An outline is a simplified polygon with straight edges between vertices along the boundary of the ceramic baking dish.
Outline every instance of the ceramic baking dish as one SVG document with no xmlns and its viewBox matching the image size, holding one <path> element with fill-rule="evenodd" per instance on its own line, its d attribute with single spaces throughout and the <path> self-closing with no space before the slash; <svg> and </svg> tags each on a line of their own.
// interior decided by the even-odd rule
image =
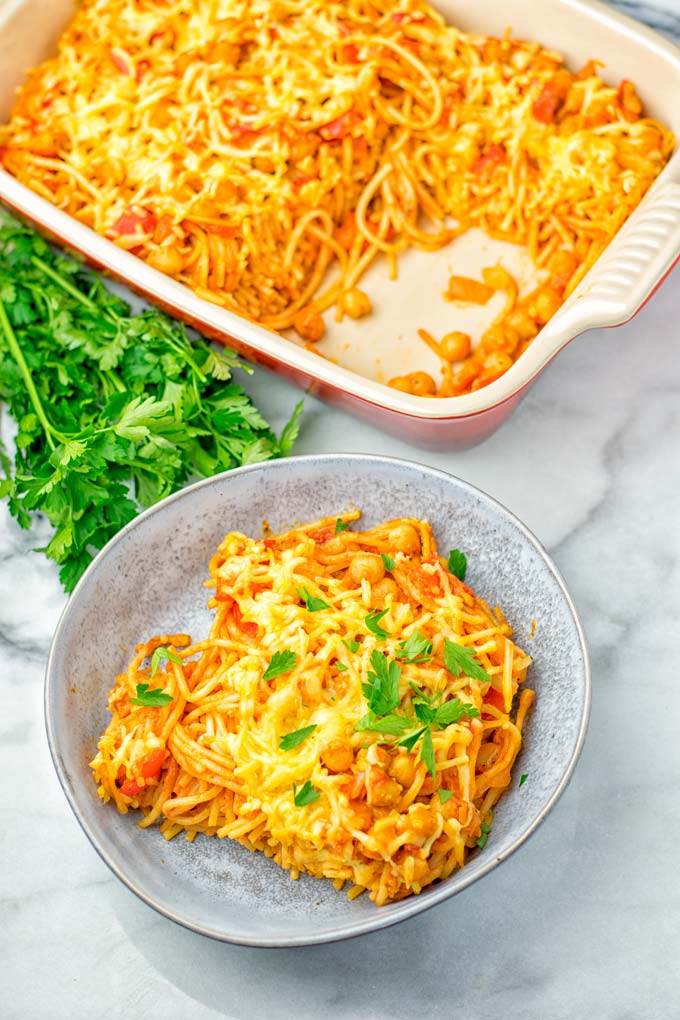
<svg viewBox="0 0 680 1020">
<path fill-rule="evenodd" d="M 0 170 L 0 201 L 59 242 L 206 335 L 229 344 L 250 360 L 267 367 L 314 393 L 416 443 L 451 447 L 476 444 L 494 431 L 518 403 L 538 374 L 571 339 L 591 328 L 616 325 L 629 320 L 648 299 L 680 256 L 680 152 L 676 152 L 650 191 L 578 287 L 509 371 L 494 383 L 470 395 L 435 400 L 404 394 L 383 384 L 389 377 L 422 367 L 437 375 L 437 361 L 416 335 L 420 325 L 437 334 L 461 327 L 474 334 L 496 310 L 492 303 L 483 310 L 456 310 L 441 298 L 447 274 L 463 267 L 468 275 L 499 260 L 528 287 L 532 270 L 519 248 L 489 240 L 479 232 L 471 232 L 437 253 L 408 252 L 400 260 L 398 281 L 388 281 L 384 266 L 377 265 L 363 284 L 371 295 L 376 313 L 358 323 L 329 324 L 329 335 L 320 346 L 327 358 L 211 304 L 49 204 Z M 601 3 L 588 0 L 516 0 L 510 7 L 502 0 L 471 5 L 463 0 L 440 0 L 434 5 L 463 29 L 499 36 L 508 26 L 516 36 L 533 39 L 564 54 L 570 66 L 581 66 L 589 57 L 605 62 L 603 77 L 614 84 L 624 77 L 634 81 L 649 113 L 666 123 L 680 137 L 680 50 L 654 32 Z M 0 117 L 6 118 L 26 69 L 54 52 L 56 40 L 73 13 L 73 0 L 0 0 Z"/>
</svg>

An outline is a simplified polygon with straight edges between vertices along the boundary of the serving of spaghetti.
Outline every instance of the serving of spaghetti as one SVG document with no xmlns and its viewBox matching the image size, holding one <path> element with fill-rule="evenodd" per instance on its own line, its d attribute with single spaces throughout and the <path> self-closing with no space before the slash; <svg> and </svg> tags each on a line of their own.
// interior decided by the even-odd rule
<svg viewBox="0 0 680 1020">
<path fill-rule="evenodd" d="M 644 114 L 632 83 L 606 86 L 592 61 L 573 74 L 559 55 L 530 42 L 462 33 L 421 0 L 86 0 L 60 41 L 58 55 L 35 69 L 22 89 L 8 125 L 0 129 L 0 163 L 39 194 L 209 300 L 277 331 L 293 327 L 310 344 L 324 336 L 323 312 L 334 306 L 337 316 L 361 317 L 371 311 L 370 297 L 356 286 L 377 255 L 385 255 L 396 278 L 398 253 L 410 246 L 434 251 L 471 226 L 525 246 L 541 272 L 540 286 L 517 307 L 510 301 L 499 321 L 474 344 L 445 344 L 442 383 L 404 376 L 394 384 L 409 392 L 450 397 L 486 385 L 507 370 L 575 286 L 638 203 L 667 160 L 674 144 L 670 131 Z"/>
<path fill-rule="evenodd" d="M 234 532 L 226 536 L 209 565 L 213 624 L 208 638 L 192 644 L 187 634 L 160 635 L 139 646 L 126 674 L 119 675 L 108 699 L 112 718 L 101 738 L 92 766 L 103 801 L 113 800 L 119 811 L 142 810 L 142 828 L 158 824 L 167 840 L 181 832 L 229 837 L 274 859 L 295 878 L 301 873 L 330 878 L 353 898 L 366 890 L 378 906 L 411 895 L 463 866 L 469 853 L 488 839 L 495 804 L 511 781 L 511 769 L 522 744 L 522 727 L 534 693 L 523 685 L 530 660 L 510 639 L 511 629 L 499 608 L 493 610 L 463 582 L 465 558 L 455 549 L 448 558 L 439 557 L 429 523 L 412 519 L 392 520 L 363 533 L 350 527 L 361 515 L 355 510 L 259 541 Z"/>
</svg>

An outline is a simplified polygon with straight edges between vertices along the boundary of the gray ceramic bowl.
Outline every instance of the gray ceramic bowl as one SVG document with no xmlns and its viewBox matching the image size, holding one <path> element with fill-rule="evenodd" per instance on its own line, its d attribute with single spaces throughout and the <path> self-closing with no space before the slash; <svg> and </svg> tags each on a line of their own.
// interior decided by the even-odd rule
<svg viewBox="0 0 680 1020">
<path fill-rule="evenodd" d="M 292 946 L 331 941 L 388 926 L 443 901 L 486 874 L 521 845 L 545 817 L 567 785 L 582 746 L 589 708 L 590 690 L 587 654 L 576 613 L 558 572 L 539 542 L 502 506 L 472 486 L 449 475 L 408 462 L 360 455 L 326 455 L 288 459 L 239 469 L 193 485 L 147 511 L 122 530 L 95 559 L 69 601 L 55 634 L 46 675 L 46 720 L 50 748 L 65 794 L 88 838 L 110 868 L 133 892 L 166 916 L 194 930 L 222 940 L 258 946 Z M 431 521 L 441 550 L 456 546 L 468 552 L 468 581 L 482 597 L 503 607 L 519 641 L 535 658 L 531 677 L 538 696 L 514 775 L 530 774 L 521 790 L 516 783 L 499 803 L 489 843 L 448 880 L 399 903 L 376 908 L 365 896 L 351 902 L 330 883 L 305 876 L 295 883 L 273 862 L 230 841 L 198 837 L 192 844 L 180 836 L 168 844 L 157 832 L 138 829 L 134 814 L 120 816 L 112 805 L 102 805 L 87 764 L 107 719 L 107 693 L 136 643 L 157 633 L 187 631 L 197 637 L 207 632 L 210 620 L 203 581 L 210 556 L 224 534 L 232 529 L 259 536 L 264 518 L 275 530 L 340 511 L 352 504 L 362 508 L 366 527 L 397 516 L 420 516 Z M 532 617 L 538 621 L 535 636 L 529 640 Z"/>
</svg>

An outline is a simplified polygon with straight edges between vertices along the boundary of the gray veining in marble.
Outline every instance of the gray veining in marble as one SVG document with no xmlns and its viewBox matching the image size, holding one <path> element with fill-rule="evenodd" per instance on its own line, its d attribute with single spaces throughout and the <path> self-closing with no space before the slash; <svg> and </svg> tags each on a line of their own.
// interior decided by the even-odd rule
<svg viewBox="0 0 680 1020">
<path fill-rule="evenodd" d="M 2 704 L 0 719 L 0 860 L 0 1016 L 5 1020 L 186 1020 L 405 1020 L 414 1016 L 435 1020 L 676 1020 L 680 1017 L 680 739 L 680 673 L 677 656 L 680 625 L 680 273 L 677 269 L 637 319 L 622 328 L 583 335 L 558 357 L 504 428 L 480 448 L 457 454 L 422 453 L 310 399 L 298 453 L 340 450 L 388 453 L 448 469 L 495 495 L 525 521 L 555 556 L 583 619 L 592 656 L 593 704 L 588 740 L 571 786 L 537 836 L 503 867 L 447 904 L 392 929 L 337 945 L 295 950 L 253 950 L 210 942 L 158 917 L 118 883 L 88 844 L 66 804 L 49 759 L 42 723 L 42 677 L 49 641 L 63 603 L 53 567 L 30 549 L 43 543 L 45 532 L 22 533 L 0 508 L 0 632 Z M 275 424 L 281 424 L 297 396 L 295 389 L 259 371 L 246 385 Z M 666 8 L 680 14 L 680 0 L 666 0 Z"/>
</svg>

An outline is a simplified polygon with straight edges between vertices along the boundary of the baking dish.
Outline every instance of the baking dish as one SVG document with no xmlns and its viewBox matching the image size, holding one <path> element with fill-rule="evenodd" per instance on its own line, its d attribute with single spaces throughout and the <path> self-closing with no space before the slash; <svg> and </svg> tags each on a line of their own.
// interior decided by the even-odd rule
<svg viewBox="0 0 680 1020">
<path fill-rule="evenodd" d="M 206 301 L 49 204 L 6 173 L 0 170 L 0 201 L 99 269 L 109 272 L 154 303 L 213 338 L 230 344 L 248 359 L 273 370 L 320 396 L 416 443 L 449 447 L 471 445 L 489 436 L 518 403 L 536 376 L 571 339 L 590 328 L 617 325 L 631 318 L 647 300 L 680 256 L 680 153 L 676 152 L 649 192 L 571 296 L 507 373 L 490 385 L 469 395 L 434 400 L 395 391 L 379 381 L 418 367 L 428 368 L 430 354 L 417 337 L 416 328 L 424 325 L 436 332 L 444 315 L 447 331 L 461 327 L 450 304 L 426 298 L 443 290 L 437 281 L 462 264 L 468 276 L 499 259 L 526 284 L 529 271 L 520 249 L 492 241 L 473 231 L 436 253 L 408 252 L 400 261 L 398 282 L 388 281 L 384 268 L 376 267 L 367 286 L 377 312 L 359 325 L 330 326 L 325 358 Z M 573 67 L 592 57 L 605 63 L 604 79 L 614 83 L 623 77 L 633 80 L 648 111 L 680 135 L 680 51 L 657 34 L 595 0 L 521 0 L 513 2 L 511 16 L 502 0 L 490 0 L 472 9 L 460 0 L 441 0 L 435 4 L 449 20 L 467 30 L 498 36 L 505 28 L 559 51 Z M 0 12 L 0 116 L 6 117 L 26 68 L 54 52 L 55 41 L 73 13 L 73 0 L 11 0 Z M 464 321 L 467 331 L 477 332 L 469 317 Z M 494 308 L 476 314 L 494 315 Z M 339 355 L 345 364 L 329 359 Z"/>
</svg>

